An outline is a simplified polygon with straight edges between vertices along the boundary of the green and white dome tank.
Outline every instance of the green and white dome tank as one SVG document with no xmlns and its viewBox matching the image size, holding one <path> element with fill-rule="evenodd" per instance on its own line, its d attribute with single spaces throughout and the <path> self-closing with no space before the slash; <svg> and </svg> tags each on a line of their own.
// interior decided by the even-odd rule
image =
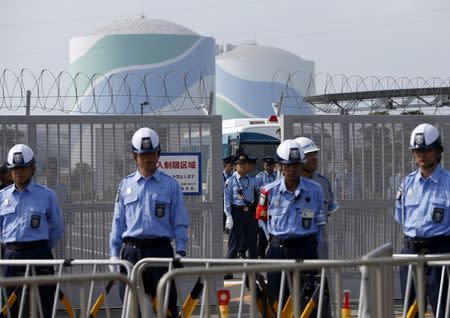
<svg viewBox="0 0 450 318">
<path fill-rule="evenodd" d="M 214 90 L 215 70 L 215 40 L 210 37 L 203 37 L 182 26 L 162 20 L 155 20 L 142 17 L 120 20 L 98 30 L 94 34 L 72 38 L 70 42 L 70 70 L 75 79 L 77 91 L 77 99 L 74 103 L 73 114 L 87 113 L 92 114 L 134 114 L 142 112 L 147 113 L 184 115 L 189 114 L 203 114 L 201 107 L 208 103 L 209 93 Z"/>
</svg>

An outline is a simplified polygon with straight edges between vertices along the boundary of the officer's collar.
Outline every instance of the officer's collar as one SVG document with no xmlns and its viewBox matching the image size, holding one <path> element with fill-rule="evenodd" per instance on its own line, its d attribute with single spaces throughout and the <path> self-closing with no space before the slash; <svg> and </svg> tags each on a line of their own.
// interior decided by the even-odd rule
<svg viewBox="0 0 450 318">
<path fill-rule="evenodd" d="M 146 179 L 154 178 L 155 180 L 159 182 L 161 179 L 161 171 L 158 169 L 157 168 L 153 175 L 147 178 L 144 177 L 139 171 L 139 169 L 138 168 L 134 176 L 133 177 L 133 181 L 137 182 L 141 179 L 145 180 Z"/>
<path fill-rule="evenodd" d="M 12 186 L 12 191 L 15 191 L 21 193 L 19 192 L 29 191 L 27 192 L 33 193 L 33 190 L 35 183 L 32 178 L 24 189 L 23 191 L 18 191 L 15 186 L 15 183 L 13 187 Z"/>
<path fill-rule="evenodd" d="M 236 171 L 232 174 L 238 179 L 238 180 L 242 178 L 245 178 L 249 175 L 242 176 Z"/>
<path fill-rule="evenodd" d="M 297 196 L 300 192 L 305 191 L 307 191 L 307 187 L 304 181 L 304 177 L 300 177 L 300 180 L 295 191 L 294 190 L 294 195 Z M 284 176 L 280 179 L 282 180 L 280 186 L 280 193 L 289 192 L 286 187 L 285 182 Z"/>
<path fill-rule="evenodd" d="M 437 164 L 433 172 L 427 179 L 429 179 L 435 183 L 438 183 L 440 172 L 441 174 L 442 166 L 439 164 Z M 422 175 L 419 170 L 419 174 L 422 179 Z"/>
</svg>

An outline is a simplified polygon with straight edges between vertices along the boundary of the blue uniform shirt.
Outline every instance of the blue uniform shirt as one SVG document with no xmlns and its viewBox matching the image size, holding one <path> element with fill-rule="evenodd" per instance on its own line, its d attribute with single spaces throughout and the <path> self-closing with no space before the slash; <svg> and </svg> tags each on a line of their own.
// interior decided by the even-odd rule
<svg viewBox="0 0 450 318">
<path fill-rule="evenodd" d="M 438 165 L 435 169 L 430 177 L 426 179 L 422 177 L 419 169 L 409 174 L 403 182 L 397 194 L 395 213 L 395 220 L 401 224 L 405 235 L 410 237 L 425 238 L 443 235 L 450 236 L 450 172 Z"/>
<path fill-rule="evenodd" d="M 256 187 L 257 185 L 258 189 L 265 185 L 270 183 L 276 180 L 277 179 L 277 175 L 275 171 L 271 174 L 269 174 L 265 171 L 258 173 L 255 177 Z"/>
<path fill-rule="evenodd" d="M 49 247 L 52 248 L 63 235 L 64 231 L 64 221 L 55 193 L 50 189 L 44 186 L 31 181 L 22 192 L 18 192 L 13 184 L 0 191 L 0 227 L 1 239 L 3 243 L 24 242 L 43 240 L 48 240 Z"/>
<path fill-rule="evenodd" d="M 231 176 L 232 176 L 232 173 L 228 174 L 226 174 L 223 170 L 222 174 L 223 178 L 223 188 L 225 187 L 225 183 L 227 179 Z"/>
<path fill-rule="evenodd" d="M 238 205 L 240 206 L 249 205 L 253 203 L 255 199 L 255 191 L 257 194 L 258 190 L 255 183 L 255 179 L 247 175 L 242 178 L 238 172 L 234 172 L 232 176 L 227 179 L 225 183 L 224 194 L 224 212 L 228 218 L 231 214 L 231 209 L 232 205 Z M 238 193 L 242 191 L 242 195 Z"/>
<path fill-rule="evenodd" d="M 323 192 L 319 184 L 306 178 L 302 177 L 296 190 L 292 193 L 287 190 L 285 185 L 284 176 L 274 182 L 265 186 L 263 190 L 270 191 L 267 199 L 268 201 L 268 214 L 267 229 L 268 233 L 283 239 L 287 239 L 314 234 L 318 236 L 323 226 L 326 222 L 326 218 L 324 213 L 323 196 Z"/>
<path fill-rule="evenodd" d="M 321 186 L 324 193 L 324 210 L 327 215 L 329 215 L 337 210 L 339 207 L 338 203 L 335 200 L 330 181 L 324 176 L 316 172 L 314 172 L 310 179 L 316 182 Z"/>
<path fill-rule="evenodd" d="M 177 181 L 160 170 L 157 170 L 152 176 L 145 178 L 137 171 L 123 179 L 119 186 L 115 206 L 111 232 L 110 237 L 110 256 L 114 256 L 118 257 L 123 242 L 123 238 L 128 237 L 139 239 L 148 239 L 166 237 L 176 239 L 176 251 L 186 251 L 187 237 L 187 230 L 189 221 L 186 209 L 184 203 L 183 195 Z"/>
</svg>

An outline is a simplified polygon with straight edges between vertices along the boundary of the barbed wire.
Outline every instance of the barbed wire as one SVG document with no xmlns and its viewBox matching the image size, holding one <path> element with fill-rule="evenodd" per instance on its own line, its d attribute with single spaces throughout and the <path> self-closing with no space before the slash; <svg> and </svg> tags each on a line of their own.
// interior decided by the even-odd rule
<svg viewBox="0 0 450 318">
<path fill-rule="evenodd" d="M 100 74 L 89 75 L 82 73 L 78 73 L 73 76 L 67 72 L 54 73 L 48 70 L 43 70 L 37 75 L 27 69 L 22 69 L 18 74 L 6 68 L 0 75 L 0 109 L 15 111 L 25 108 L 27 101 L 27 91 L 31 91 L 30 109 L 50 112 L 57 111 L 64 113 L 124 114 L 136 114 L 144 111 L 154 113 L 178 112 L 182 110 L 198 110 L 206 112 L 214 89 L 214 77 L 194 70 L 184 73 L 171 72 L 163 74 L 150 72 L 141 77 L 131 74 L 124 75 L 118 74 L 113 74 L 107 77 Z"/>
<path fill-rule="evenodd" d="M 0 110 L 22 111 L 27 105 L 27 91 L 31 91 L 30 109 L 46 112 L 105 114 L 137 114 L 143 112 L 157 114 L 176 113 L 182 111 L 199 111 L 203 113 L 210 113 L 211 100 L 214 96 L 215 90 L 214 76 L 206 73 L 193 70 L 185 73 L 171 72 L 163 74 L 155 72 L 150 72 L 141 77 L 134 74 L 114 74 L 107 76 L 96 74 L 89 76 L 83 73 L 72 75 L 67 72 L 54 73 L 45 69 L 37 75 L 26 68 L 17 73 L 9 69 L 1 71 L 0 82 Z M 437 110 L 440 106 L 450 106 L 447 99 L 450 92 L 450 78 L 443 79 L 436 77 L 426 79 L 422 77 L 407 78 L 386 76 L 382 77 L 321 73 L 312 76 L 303 71 L 285 72 L 279 70 L 274 73 L 272 80 L 272 102 L 278 101 L 281 95 L 290 102 L 282 104 L 282 108 L 297 108 L 314 107 L 316 112 L 333 113 L 349 113 L 385 110 L 413 108 L 420 111 L 423 107 L 432 106 Z"/>
</svg>

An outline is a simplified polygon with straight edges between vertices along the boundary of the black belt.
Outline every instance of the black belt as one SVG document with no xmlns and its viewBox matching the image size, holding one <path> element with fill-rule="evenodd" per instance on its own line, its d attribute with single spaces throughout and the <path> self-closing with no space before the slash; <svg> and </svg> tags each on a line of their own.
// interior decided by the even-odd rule
<svg viewBox="0 0 450 318">
<path fill-rule="evenodd" d="M 434 247 L 441 245 L 450 245 L 450 236 L 438 236 L 426 238 L 415 238 L 406 236 L 404 239 L 404 246 L 417 252 L 427 253 L 426 252 Z"/>
<path fill-rule="evenodd" d="M 271 235 L 270 238 L 270 243 L 273 245 L 277 246 L 290 248 L 294 247 L 298 247 L 313 243 L 316 243 L 316 239 L 315 235 L 311 234 L 310 235 L 297 237 L 288 239 L 282 239 L 276 236 Z"/>
<path fill-rule="evenodd" d="M 151 239 L 138 239 L 129 237 L 125 237 L 123 240 L 126 244 L 136 246 L 134 247 L 140 248 L 144 248 L 163 247 L 169 245 L 170 245 L 170 238 L 166 237 L 157 238 Z"/>
<path fill-rule="evenodd" d="M 18 250 L 30 249 L 44 246 L 48 246 L 48 240 L 37 240 L 37 241 L 17 242 L 4 243 L 7 249 Z"/>
<path fill-rule="evenodd" d="M 240 210 L 241 211 L 246 212 L 250 211 L 252 206 L 246 205 L 241 205 L 243 206 L 237 205 L 232 205 L 232 209 Z"/>
</svg>

